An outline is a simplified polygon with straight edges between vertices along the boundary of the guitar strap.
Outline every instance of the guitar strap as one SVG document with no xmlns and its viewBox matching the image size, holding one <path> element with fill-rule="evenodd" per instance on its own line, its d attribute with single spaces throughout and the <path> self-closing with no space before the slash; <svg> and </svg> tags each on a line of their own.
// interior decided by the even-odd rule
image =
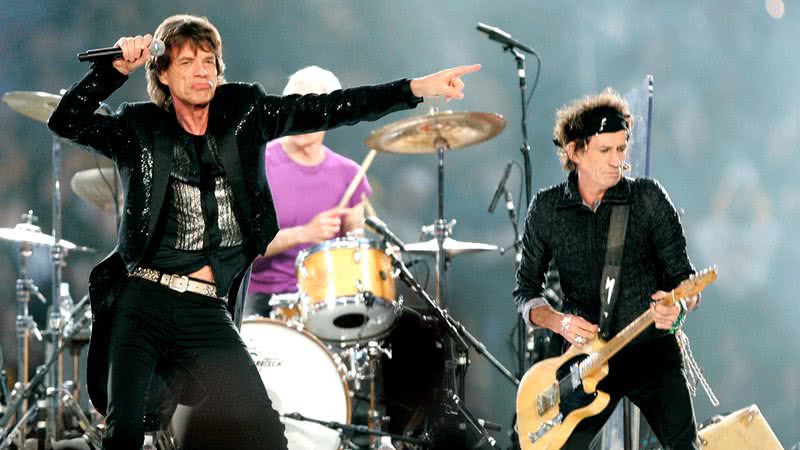
<svg viewBox="0 0 800 450">
<path fill-rule="evenodd" d="M 600 294 L 601 304 L 599 325 L 601 337 L 606 340 L 610 338 L 610 325 L 615 305 L 620 289 L 620 277 L 624 245 L 630 207 L 629 203 L 612 206 L 608 234 L 605 261 L 601 279 Z"/>
</svg>

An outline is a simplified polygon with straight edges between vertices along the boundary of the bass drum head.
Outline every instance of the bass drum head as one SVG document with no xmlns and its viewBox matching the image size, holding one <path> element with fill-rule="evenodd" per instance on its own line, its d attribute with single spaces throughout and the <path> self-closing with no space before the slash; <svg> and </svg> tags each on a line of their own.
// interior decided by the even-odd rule
<svg viewBox="0 0 800 450">
<path fill-rule="evenodd" d="M 281 414 L 298 413 L 306 417 L 323 421 L 333 421 L 341 423 L 350 423 L 350 402 L 349 391 L 338 359 L 318 340 L 308 332 L 296 329 L 282 322 L 270 319 L 249 319 L 242 322 L 241 335 L 251 354 L 261 376 L 273 406 Z M 338 432 L 317 424 L 282 417 L 289 450 L 313 449 L 318 450 L 335 450 L 341 447 Z"/>
</svg>

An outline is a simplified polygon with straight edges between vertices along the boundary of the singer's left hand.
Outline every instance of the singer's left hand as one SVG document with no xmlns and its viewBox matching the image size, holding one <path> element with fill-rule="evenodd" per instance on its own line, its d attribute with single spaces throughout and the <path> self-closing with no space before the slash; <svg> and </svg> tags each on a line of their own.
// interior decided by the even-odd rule
<svg viewBox="0 0 800 450">
<path fill-rule="evenodd" d="M 425 76 L 411 80 L 411 89 L 413 94 L 418 97 L 427 97 L 444 96 L 448 102 L 452 99 L 463 99 L 464 82 L 460 79 L 463 75 L 480 70 L 481 64 L 475 64 L 447 69 Z"/>
</svg>

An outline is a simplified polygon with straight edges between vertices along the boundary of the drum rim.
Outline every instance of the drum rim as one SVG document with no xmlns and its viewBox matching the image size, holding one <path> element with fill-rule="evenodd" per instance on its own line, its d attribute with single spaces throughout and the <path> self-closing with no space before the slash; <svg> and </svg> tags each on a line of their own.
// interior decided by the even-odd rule
<svg viewBox="0 0 800 450">
<path fill-rule="evenodd" d="M 349 345 L 366 342 L 377 339 L 384 339 L 390 334 L 398 324 L 398 320 L 404 311 L 402 301 L 387 299 L 376 296 L 374 301 L 381 304 L 389 311 L 394 314 L 394 319 L 387 330 L 381 332 L 374 335 L 364 336 L 354 339 L 330 339 L 313 335 L 324 342 Z M 309 328 L 305 324 L 309 315 L 327 309 L 333 310 L 340 306 L 358 305 L 365 303 L 362 301 L 352 301 L 359 296 L 343 296 L 341 297 L 331 297 L 319 302 L 303 304 L 301 316 L 304 328 Z M 304 299 L 301 295 L 301 303 Z"/>
<path fill-rule="evenodd" d="M 366 238 L 341 237 L 324 241 L 299 252 L 295 261 L 295 267 L 298 271 L 302 267 L 305 259 L 312 254 L 323 251 L 346 248 L 375 249 L 381 251 L 386 251 L 386 244 L 382 241 L 374 240 Z"/>
<path fill-rule="evenodd" d="M 293 322 L 289 323 L 274 319 L 263 317 L 249 318 L 242 320 L 242 327 L 246 324 L 250 324 L 265 323 L 279 325 L 300 333 L 323 349 L 326 355 L 334 365 L 340 376 L 340 380 L 344 389 L 345 398 L 347 407 L 347 411 L 346 415 L 347 419 L 346 424 L 351 424 L 352 418 L 352 410 L 351 395 L 349 387 L 347 383 L 347 370 L 340 358 L 332 352 L 324 342 L 308 331 L 304 329 L 303 325 Z"/>
</svg>

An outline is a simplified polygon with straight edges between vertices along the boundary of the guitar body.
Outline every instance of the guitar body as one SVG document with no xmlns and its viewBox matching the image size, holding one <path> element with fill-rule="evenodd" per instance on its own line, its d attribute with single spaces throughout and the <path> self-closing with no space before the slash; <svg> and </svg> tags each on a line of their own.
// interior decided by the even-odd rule
<svg viewBox="0 0 800 450">
<path fill-rule="evenodd" d="M 619 332 L 607 343 L 598 338 L 586 343 L 582 348 L 571 347 L 563 356 L 543 360 L 530 368 L 523 377 L 518 388 L 516 404 L 517 412 L 517 428 L 521 450 L 560 450 L 582 419 L 599 414 L 609 405 L 610 395 L 597 390 L 598 383 L 608 375 L 608 360 L 654 323 L 653 317 L 646 311 Z M 717 277 L 716 267 L 712 267 L 689 277 L 672 290 L 671 295 L 661 299 L 662 304 L 670 305 L 680 298 L 688 298 L 698 294 Z"/>
<path fill-rule="evenodd" d="M 607 364 L 585 377 L 574 386 L 570 368 L 575 366 L 592 352 L 600 350 L 606 343 L 596 338 L 579 349 L 574 346 L 561 356 L 543 360 L 533 366 L 526 372 L 519 385 L 516 402 L 517 412 L 517 427 L 521 450 L 558 450 L 564 445 L 581 420 L 598 414 L 604 410 L 610 401 L 608 394 L 596 390 L 598 383 L 609 373 Z"/>
</svg>

